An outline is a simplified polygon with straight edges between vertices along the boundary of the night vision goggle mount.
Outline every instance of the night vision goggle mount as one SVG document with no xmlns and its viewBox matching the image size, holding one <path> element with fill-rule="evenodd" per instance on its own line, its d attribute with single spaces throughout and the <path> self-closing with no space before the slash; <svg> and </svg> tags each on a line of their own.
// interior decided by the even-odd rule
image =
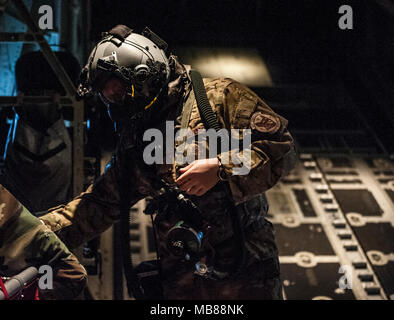
<svg viewBox="0 0 394 320">
<path fill-rule="evenodd" d="M 102 39 L 92 52 L 88 63 L 82 70 L 80 76 L 80 82 L 77 93 L 80 98 L 86 98 L 86 96 L 93 93 L 99 91 L 105 82 L 109 77 L 114 76 L 124 81 L 126 88 L 131 89 L 134 97 L 134 91 L 139 92 L 143 87 L 145 83 L 149 89 L 156 93 L 161 91 L 169 77 L 168 62 L 165 57 L 156 57 L 149 51 L 148 42 L 153 43 L 156 51 L 159 49 L 164 51 L 168 48 L 168 44 L 146 26 L 142 33 L 142 37 L 137 38 L 128 38 L 132 33 L 133 30 L 120 24 L 109 31 L 102 34 Z M 112 53 L 108 56 L 100 57 L 96 56 L 97 50 L 99 46 L 107 44 L 110 41 L 114 47 Z M 125 62 L 125 57 L 133 56 L 133 51 L 139 54 L 143 53 L 143 56 L 148 57 L 145 61 L 140 64 L 136 65 L 132 62 Z M 117 54 L 121 54 L 124 60 L 123 65 L 118 61 Z"/>
<path fill-rule="evenodd" d="M 158 61 L 153 61 L 152 59 L 148 59 L 145 64 L 140 64 L 133 68 L 126 67 L 118 65 L 117 61 L 116 52 L 113 52 L 111 56 L 105 57 L 97 60 L 97 69 L 103 72 L 108 76 L 114 76 L 119 78 L 125 82 L 127 86 L 128 85 L 132 84 L 136 90 L 140 90 L 145 83 L 152 88 L 160 88 L 162 84 L 166 81 L 167 77 L 167 72 L 165 64 Z"/>
</svg>

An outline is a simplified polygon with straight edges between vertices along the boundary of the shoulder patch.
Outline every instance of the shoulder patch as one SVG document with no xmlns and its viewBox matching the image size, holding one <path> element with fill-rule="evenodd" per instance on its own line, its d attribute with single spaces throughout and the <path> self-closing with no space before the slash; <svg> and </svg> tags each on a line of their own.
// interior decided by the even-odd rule
<svg viewBox="0 0 394 320">
<path fill-rule="evenodd" d="M 257 130 L 263 133 L 268 133 L 272 134 L 278 131 L 281 125 L 279 118 L 269 114 L 265 114 L 259 111 L 253 114 L 250 121 L 250 127 L 255 130 Z"/>
</svg>

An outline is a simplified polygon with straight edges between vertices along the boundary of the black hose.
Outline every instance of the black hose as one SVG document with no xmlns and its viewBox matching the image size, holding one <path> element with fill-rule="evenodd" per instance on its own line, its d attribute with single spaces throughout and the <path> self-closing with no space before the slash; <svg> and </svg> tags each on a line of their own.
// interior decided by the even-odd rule
<svg viewBox="0 0 394 320">
<path fill-rule="evenodd" d="M 195 96 L 202 120 L 204 125 L 206 129 L 212 128 L 219 132 L 220 126 L 217 120 L 216 115 L 213 111 L 208 99 L 203 81 L 201 76 L 199 72 L 195 70 L 191 70 L 190 75 Z"/>
<path fill-rule="evenodd" d="M 195 70 L 191 70 L 190 73 L 193 88 L 199 111 L 204 125 L 207 130 L 212 128 L 218 131 L 222 128 L 221 127 L 215 113 L 213 111 L 207 96 L 204 84 L 201 76 L 199 72 Z M 239 238 L 239 242 L 241 254 L 241 258 L 239 263 L 236 269 L 235 275 L 239 274 L 243 270 L 246 260 L 245 237 L 244 231 L 242 227 L 240 215 L 236 211 L 234 202 L 232 196 L 231 190 L 228 182 L 223 182 L 223 186 L 228 199 L 230 204 L 230 212 L 234 233 L 235 236 Z M 219 135 L 217 143 L 218 146 L 221 146 L 220 140 L 223 138 Z"/>
</svg>

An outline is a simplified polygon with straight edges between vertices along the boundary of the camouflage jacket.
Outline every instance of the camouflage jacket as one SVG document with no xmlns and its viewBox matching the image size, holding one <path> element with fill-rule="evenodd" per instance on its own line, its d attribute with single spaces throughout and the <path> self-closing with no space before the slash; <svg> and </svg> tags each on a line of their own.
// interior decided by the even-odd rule
<svg viewBox="0 0 394 320">
<path fill-rule="evenodd" d="M 84 267 L 80 264 L 76 258 L 50 229 L 43 224 L 39 219 L 35 217 L 25 208 L 0 184 L 0 276 L 7 277 L 14 276 L 30 266 L 34 266 L 38 269 L 44 265 L 51 266 L 53 271 L 53 289 L 39 289 L 39 295 L 40 299 L 72 299 L 78 296 L 86 285 L 87 275 Z"/>
<path fill-rule="evenodd" d="M 248 264 L 258 260 L 264 260 L 277 256 L 272 225 L 264 217 L 268 207 L 263 193 L 273 186 L 295 163 L 295 155 L 293 139 L 287 129 L 288 121 L 274 112 L 258 96 L 245 86 L 231 79 L 204 79 L 205 88 L 212 107 L 222 127 L 229 129 L 252 129 L 251 166 L 248 176 L 231 176 L 229 182 L 233 199 L 242 222 L 246 237 L 245 242 Z M 105 230 L 115 221 L 119 219 L 120 189 L 120 181 L 122 174 L 119 166 L 112 164 L 100 178 L 83 193 L 66 205 L 55 208 L 41 218 L 68 246 L 75 247 Z M 228 201 L 222 187 L 222 182 L 218 184 L 202 196 L 193 199 L 202 210 L 204 217 L 211 227 L 210 241 L 216 251 L 216 265 L 232 264 L 240 255 L 234 244 L 234 230 L 228 211 Z M 148 196 L 156 196 L 158 191 L 155 182 L 156 177 L 162 178 L 171 184 L 175 184 L 174 180 L 178 175 L 179 164 L 158 164 L 151 173 L 135 162 L 127 178 L 130 183 L 129 197 L 131 205 Z M 178 63 L 177 68 L 178 77 L 169 83 L 169 99 L 165 107 L 171 111 L 153 126 L 165 133 L 165 120 L 175 120 L 175 128 L 179 128 L 186 96 L 190 87 L 186 69 Z M 171 256 L 165 247 L 165 234 L 179 218 L 175 216 L 167 220 L 158 222 L 156 228 L 158 233 L 159 251 L 164 269 L 173 274 L 172 266 L 176 265 L 178 260 Z M 203 126 L 196 102 L 194 101 L 188 127 L 195 133 Z M 230 175 L 234 166 L 231 162 L 222 165 Z M 133 153 L 142 153 L 142 150 L 133 150 Z M 219 158 L 223 157 L 225 153 L 220 153 Z M 197 149 L 202 147 L 196 144 Z"/>
</svg>

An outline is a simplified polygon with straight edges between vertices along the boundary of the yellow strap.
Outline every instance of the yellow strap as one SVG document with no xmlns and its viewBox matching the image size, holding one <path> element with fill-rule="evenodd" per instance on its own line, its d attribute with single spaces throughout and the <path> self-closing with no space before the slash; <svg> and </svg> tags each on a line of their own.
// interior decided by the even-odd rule
<svg viewBox="0 0 394 320">
<path fill-rule="evenodd" d="M 145 105 L 145 110 L 146 110 L 153 105 L 153 104 L 157 99 L 158 96 L 156 96 L 146 107 Z"/>
</svg>

